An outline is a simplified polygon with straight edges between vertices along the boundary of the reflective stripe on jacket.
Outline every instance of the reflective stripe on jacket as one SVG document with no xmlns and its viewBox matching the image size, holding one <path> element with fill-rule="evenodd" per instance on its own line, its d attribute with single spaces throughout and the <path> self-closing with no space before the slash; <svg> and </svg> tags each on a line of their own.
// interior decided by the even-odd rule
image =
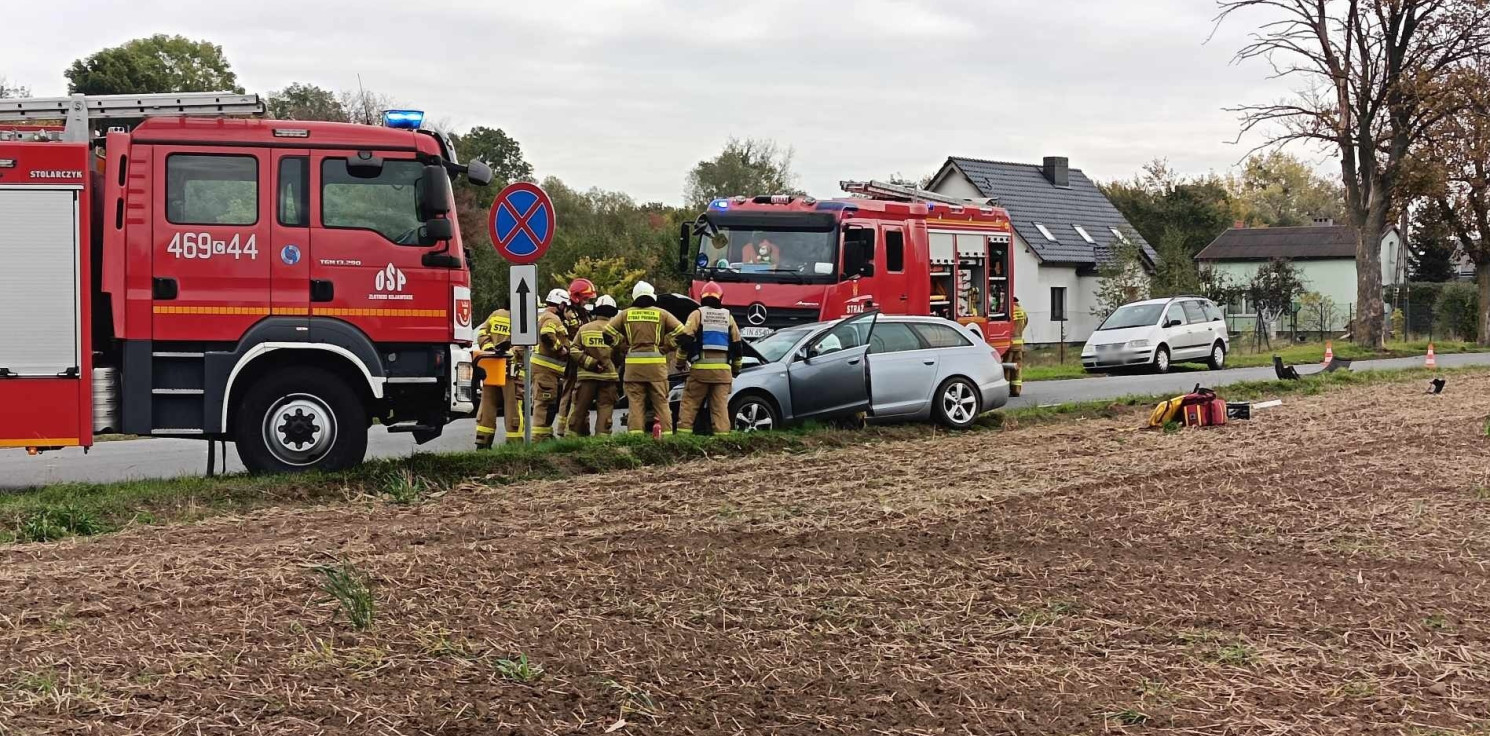
<svg viewBox="0 0 1490 736">
<path fill-rule="evenodd" d="M 613 352 L 610 340 L 606 333 L 607 320 L 598 319 L 581 326 L 578 331 L 576 342 L 579 350 L 571 352 L 571 356 L 575 361 L 578 368 L 577 376 L 578 380 L 603 380 L 614 381 L 618 379 L 618 373 L 612 357 Z"/>
<path fill-rule="evenodd" d="M 667 380 L 667 359 L 663 353 L 672 351 L 674 338 L 682 331 L 683 325 L 672 314 L 654 307 L 630 307 L 620 312 L 606 324 L 605 330 L 618 347 L 626 350 L 625 364 L 627 368 L 625 375 L 625 382 L 654 382 Z"/>
<path fill-rule="evenodd" d="M 720 308 L 702 307 L 690 315 L 680 332 L 694 337 L 701 343 L 700 359 L 690 366 L 690 380 L 714 383 L 730 383 L 734 377 L 729 355 L 730 345 L 740 342 L 741 336 L 738 327 L 728 310 Z"/>
<path fill-rule="evenodd" d="M 511 322 L 509 310 L 499 309 L 493 312 L 486 321 L 482 323 L 477 332 L 477 346 L 480 350 L 487 351 L 494 350 L 498 344 L 511 341 Z"/>
<path fill-rule="evenodd" d="M 1021 306 L 1015 305 L 1013 312 L 1013 326 L 1012 345 L 1024 345 L 1024 333 L 1028 320 L 1027 314 Z"/>
<path fill-rule="evenodd" d="M 539 338 L 539 346 L 532 358 L 533 365 L 542 367 L 562 373 L 567 369 L 568 346 L 569 342 L 568 333 L 560 316 L 545 308 L 538 316 Z"/>
</svg>

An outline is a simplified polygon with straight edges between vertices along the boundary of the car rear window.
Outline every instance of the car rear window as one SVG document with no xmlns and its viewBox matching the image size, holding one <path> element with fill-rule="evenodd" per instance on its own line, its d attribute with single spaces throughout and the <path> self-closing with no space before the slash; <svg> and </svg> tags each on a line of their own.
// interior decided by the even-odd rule
<svg viewBox="0 0 1490 736">
<path fill-rule="evenodd" d="M 971 345 L 969 339 L 958 329 L 949 325 L 915 323 L 910 326 L 915 330 L 930 348 L 940 348 L 961 347 Z"/>
<path fill-rule="evenodd" d="M 880 322 L 874 328 L 871 336 L 870 347 L 870 353 L 877 354 L 917 350 L 922 349 L 922 343 L 906 323 Z"/>
</svg>

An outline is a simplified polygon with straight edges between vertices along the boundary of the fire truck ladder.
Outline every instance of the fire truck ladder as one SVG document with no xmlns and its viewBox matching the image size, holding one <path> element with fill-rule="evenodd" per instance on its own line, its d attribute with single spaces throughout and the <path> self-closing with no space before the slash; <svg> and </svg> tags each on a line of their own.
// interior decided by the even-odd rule
<svg viewBox="0 0 1490 736">
<path fill-rule="evenodd" d="M 963 206 L 980 206 L 997 205 L 997 199 L 970 200 L 937 193 L 913 187 L 874 180 L 864 182 L 854 181 L 840 181 L 840 187 L 844 192 L 877 199 L 932 202 Z"/>
<path fill-rule="evenodd" d="M 257 94 L 211 93 L 194 93 L 134 95 L 104 95 L 92 96 L 77 94 L 66 97 L 9 99 L 0 100 L 0 122 L 30 123 L 66 120 L 62 140 L 70 142 L 88 142 L 93 134 L 91 123 L 113 120 L 125 120 L 159 116 L 236 117 L 264 114 L 265 107 Z"/>
</svg>

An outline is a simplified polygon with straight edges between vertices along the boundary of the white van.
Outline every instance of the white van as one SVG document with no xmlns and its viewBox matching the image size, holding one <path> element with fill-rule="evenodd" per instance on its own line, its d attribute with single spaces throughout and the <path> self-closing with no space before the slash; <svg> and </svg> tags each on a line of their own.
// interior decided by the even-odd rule
<svg viewBox="0 0 1490 736">
<path fill-rule="evenodd" d="M 1229 347 L 1228 330 L 1221 310 L 1208 299 L 1187 296 L 1153 299 L 1127 304 L 1114 311 L 1089 337 L 1082 350 L 1082 364 L 1089 371 L 1146 365 L 1161 373 L 1167 372 L 1173 363 L 1206 362 L 1212 370 L 1223 369 Z"/>
</svg>

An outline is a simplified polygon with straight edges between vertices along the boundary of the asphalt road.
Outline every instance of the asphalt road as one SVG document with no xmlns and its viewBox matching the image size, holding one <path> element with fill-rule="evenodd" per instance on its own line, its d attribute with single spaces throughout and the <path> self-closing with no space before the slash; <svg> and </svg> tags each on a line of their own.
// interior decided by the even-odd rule
<svg viewBox="0 0 1490 736">
<path fill-rule="evenodd" d="M 79 449 L 70 449 L 32 457 L 19 450 L 0 451 L 0 488 L 22 488 L 62 482 L 98 482 L 204 474 L 206 466 L 206 445 L 200 441 L 157 439 L 99 443 L 86 455 Z M 1121 398 L 1130 395 L 1177 394 L 1187 392 L 1198 382 L 1210 387 L 1273 378 L 1272 367 L 1231 369 L 1218 372 L 1188 371 L 1164 375 L 1127 375 L 1026 383 L 1024 395 L 1010 401 L 1010 408 Z M 375 457 L 405 456 L 415 451 L 416 445 L 408 434 L 390 435 L 380 427 L 374 427 L 369 439 L 369 455 Z M 474 420 L 463 420 L 448 426 L 440 438 L 416 449 L 429 452 L 469 450 L 474 432 Z M 1352 370 L 1395 370 L 1423 366 L 1421 357 L 1354 362 Z M 1490 353 L 1439 355 L 1440 366 L 1490 365 Z M 227 471 L 242 472 L 234 450 L 229 444 Z M 1300 367 L 1300 374 L 1318 371 L 1318 366 Z"/>
</svg>

